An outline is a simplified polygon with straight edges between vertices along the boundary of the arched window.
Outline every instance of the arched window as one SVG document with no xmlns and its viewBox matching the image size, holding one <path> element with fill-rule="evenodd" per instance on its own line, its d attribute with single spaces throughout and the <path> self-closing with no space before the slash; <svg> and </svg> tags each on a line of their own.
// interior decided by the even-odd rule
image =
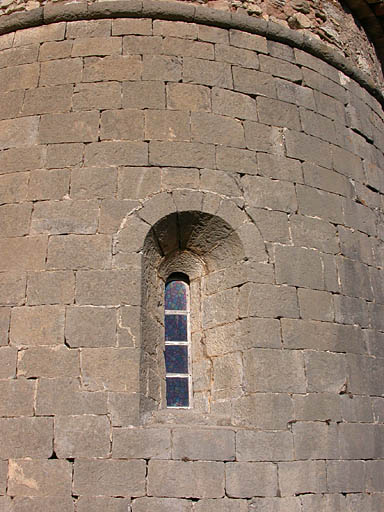
<svg viewBox="0 0 384 512">
<path fill-rule="evenodd" d="M 189 279 L 185 274 L 174 273 L 170 275 L 165 284 L 164 305 L 165 345 L 164 351 L 166 376 L 166 404 L 168 408 L 189 408 L 191 405 L 192 389 L 191 368 L 191 358 L 190 341 L 191 337 L 190 326 L 190 312 Z"/>
</svg>

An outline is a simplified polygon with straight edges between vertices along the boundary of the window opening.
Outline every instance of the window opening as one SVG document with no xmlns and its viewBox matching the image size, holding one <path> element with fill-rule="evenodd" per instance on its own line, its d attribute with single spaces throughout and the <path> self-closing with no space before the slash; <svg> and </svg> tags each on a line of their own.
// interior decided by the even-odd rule
<svg viewBox="0 0 384 512">
<path fill-rule="evenodd" d="M 172 274 L 168 279 L 165 286 L 164 303 L 165 347 L 164 351 L 165 357 L 166 381 L 166 405 L 170 408 L 189 408 L 192 394 L 190 336 L 190 311 L 189 280 L 187 276 L 183 274 Z"/>
</svg>

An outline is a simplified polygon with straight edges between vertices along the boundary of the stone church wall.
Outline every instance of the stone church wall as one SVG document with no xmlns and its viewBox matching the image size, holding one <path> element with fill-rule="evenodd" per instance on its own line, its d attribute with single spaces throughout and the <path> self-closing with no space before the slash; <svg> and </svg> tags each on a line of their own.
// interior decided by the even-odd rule
<svg viewBox="0 0 384 512">
<path fill-rule="evenodd" d="M 188 18 L 192 5 L 173 7 L 172 15 L 152 9 L 118 13 L 117 4 L 107 3 L 87 15 L 77 6 L 46 9 L 44 26 L 36 26 L 41 15 L 32 12 L 20 18 L 20 29 L 0 35 L 0 506 L 1 512 L 130 512 L 280 512 L 378 512 L 384 509 L 384 223 L 384 119 L 380 92 L 360 73 L 332 56 L 303 50 L 289 30 L 278 37 L 279 30 L 206 10 L 206 20 Z M 186 410 L 164 409 L 163 314 L 163 280 L 173 271 L 185 271 L 191 278 L 193 408 Z"/>
</svg>

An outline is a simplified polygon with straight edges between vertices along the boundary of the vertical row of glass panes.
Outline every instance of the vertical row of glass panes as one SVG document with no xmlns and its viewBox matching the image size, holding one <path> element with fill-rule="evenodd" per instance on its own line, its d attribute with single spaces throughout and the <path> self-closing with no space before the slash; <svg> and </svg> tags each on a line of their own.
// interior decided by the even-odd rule
<svg viewBox="0 0 384 512">
<path fill-rule="evenodd" d="M 168 407 L 188 408 L 190 405 L 191 385 L 190 362 L 189 287 L 187 283 L 179 279 L 171 279 L 167 281 L 165 288 L 165 313 L 164 317 L 165 331 L 165 357 L 166 379 L 166 402 Z"/>
</svg>

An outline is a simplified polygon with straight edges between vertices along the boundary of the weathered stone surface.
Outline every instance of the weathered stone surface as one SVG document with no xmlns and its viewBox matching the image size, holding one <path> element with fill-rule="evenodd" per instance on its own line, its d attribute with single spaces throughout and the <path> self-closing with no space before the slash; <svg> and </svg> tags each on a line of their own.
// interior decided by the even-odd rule
<svg viewBox="0 0 384 512">
<path fill-rule="evenodd" d="M 112 241 L 110 236 L 94 234 L 96 235 L 70 235 L 52 236 L 49 241 L 48 248 L 47 267 L 50 269 L 99 269 L 110 268 L 112 256 Z M 78 227 L 79 232 L 84 228 Z M 58 227 L 58 230 L 65 229 Z"/>
<path fill-rule="evenodd" d="M 150 140 L 186 141 L 191 140 L 190 129 L 190 121 L 189 114 L 185 112 L 162 110 L 148 110 L 145 114 L 145 139 Z"/>
<path fill-rule="evenodd" d="M 294 415 L 297 420 L 307 421 L 311 420 L 328 421 L 326 420 L 339 421 L 342 416 L 340 399 L 339 395 L 332 393 L 313 393 L 305 395 L 293 395 Z"/>
<path fill-rule="evenodd" d="M 29 234 L 32 205 L 31 203 L 22 203 L 24 204 L 6 205 L 0 206 L 0 236 L 4 237 L 21 236 Z"/>
<path fill-rule="evenodd" d="M 83 69 L 82 59 L 79 58 L 75 59 L 68 59 L 50 60 L 41 63 L 40 85 L 45 86 L 49 85 L 51 86 L 63 84 L 73 84 L 81 81 Z"/>
<path fill-rule="evenodd" d="M 227 493 L 230 497 L 243 498 L 249 498 L 255 496 L 275 496 L 277 493 L 277 468 L 275 464 L 264 462 L 235 462 L 226 464 L 226 489 Z"/>
<path fill-rule="evenodd" d="M 76 505 L 78 512 L 86 512 L 90 510 L 90 509 L 94 512 L 102 512 L 106 510 L 113 512 L 126 512 L 129 508 L 131 500 L 128 498 L 116 498 L 104 497 L 100 496 L 96 497 L 81 496 L 77 501 Z"/>
<path fill-rule="evenodd" d="M 278 286 L 266 284 L 259 284 L 247 283 L 241 287 L 239 298 L 239 311 L 240 317 L 246 317 L 251 316 L 276 318 L 281 316 L 286 317 L 297 318 L 299 314 L 297 302 L 296 288 L 288 286 Z"/>
<path fill-rule="evenodd" d="M 43 114 L 69 111 L 71 107 L 71 102 L 73 90 L 72 85 L 60 85 L 55 87 L 44 87 L 27 90 L 26 93 L 23 105 L 22 113 L 25 115 Z"/>
<path fill-rule="evenodd" d="M 58 499 L 56 496 L 42 497 L 21 497 L 15 496 L 12 502 L 12 512 L 38 512 L 41 510 L 48 512 L 54 512 L 57 505 Z M 73 512 L 74 508 L 74 504 L 72 498 L 69 496 L 60 496 L 60 508 L 62 512 Z"/>
<path fill-rule="evenodd" d="M 7 345 L 8 345 L 8 338 L 10 319 L 10 308 L 2 307 L 0 307 L 0 346 Z"/>
<path fill-rule="evenodd" d="M 114 458 L 141 459 L 147 459 L 151 458 L 166 459 L 170 458 L 171 450 L 171 431 L 167 429 L 144 428 L 146 429 L 118 428 L 113 430 L 112 454 Z"/>
<path fill-rule="evenodd" d="M 124 108 L 136 108 L 140 109 L 147 108 L 165 108 L 165 86 L 164 82 L 158 81 L 125 81 L 122 86 L 122 93 L 123 97 L 122 99 Z"/>
<path fill-rule="evenodd" d="M 118 197 L 122 199 L 140 199 L 157 192 L 160 192 L 161 186 L 161 169 L 156 167 L 150 167 L 146 168 L 142 167 L 127 167 L 119 169 L 118 180 Z"/>
<path fill-rule="evenodd" d="M 77 166 L 81 164 L 83 159 L 84 145 L 80 143 L 65 143 L 63 144 L 53 144 L 47 146 L 47 160 L 46 165 L 48 169 L 66 167 L 73 166 Z"/>
<path fill-rule="evenodd" d="M 293 416 L 293 411 L 292 400 L 287 394 L 269 393 L 258 393 L 251 395 L 242 397 L 234 401 L 233 406 L 233 413 L 235 425 L 250 425 L 260 429 L 275 429 L 277 430 L 286 429 L 288 422 L 292 420 Z M 274 414 L 276 410 L 280 411 L 278 415 Z"/>
<path fill-rule="evenodd" d="M 148 475 L 148 494 L 152 496 L 186 497 L 205 498 L 219 498 L 224 496 L 224 463 L 218 462 L 209 462 L 201 461 L 195 462 L 173 461 L 161 461 L 153 460 L 149 462 Z"/>
<path fill-rule="evenodd" d="M 295 190 L 293 184 L 280 181 L 274 181 L 268 178 L 262 177 L 246 176 L 241 180 L 246 188 L 245 197 L 251 207 L 256 207 L 277 210 L 290 213 L 297 210 L 297 204 Z"/>
<path fill-rule="evenodd" d="M 56 454 L 60 458 L 67 458 L 82 457 L 91 458 L 108 456 L 110 452 L 110 430 L 111 432 L 110 422 L 107 416 L 100 416 L 82 415 L 80 416 L 59 416 L 55 418 L 55 439 L 54 446 Z"/>
<path fill-rule="evenodd" d="M 69 193 L 70 175 L 69 169 L 54 169 L 52 170 L 35 170 L 30 173 L 30 177 L 27 197 L 31 200 L 50 200 L 63 199 Z M 58 165 L 58 161 L 56 161 L 54 165 Z"/>
<path fill-rule="evenodd" d="M 327 491 L 326 480 L 326 467 L 324 461 L 298 461 L 296 462 L 282 462 L 278 464 L 279 470 L 279 485 L 282 496 L 287 496 L 304 493 L 321 493 Z"/>
<path fill-rule="evenodd" d="M 10 273 L 0 273 L 0 302 L 1 306 L 22 305 L 25 301 L 26 274 L 24 273 L 8 272 Z"/>
<path fill-rule="evenodd" d="M 213 144 L 209 144 L 181 142 L 160 142 L 154 141 L 150 143 L 150 154 L 149 159 L 151 164 L 154 165 L 184 167 L 195 167 L 214 168 L 215 152 Z"/>
<path fill-rule="evenodd" d="M 96 141 L 98 137 L 99 116 L 98 112 L 70 112 L 72 113 L 54 114 L 46 114 L 41 117 L 39 131 L 39 139 L 41 143 L 60 143 L 89 142 Z"/>
<path fill-rule="evenodd" d="M 38 117 L 34 116 L 24 118 L 5 120 L 0 121 L 0 150 L 16 147 L 33 145 L 37 143 Z"/>
<path fill-rule="evenodd" d="M 13 347 L 3 346 L 0 349 L 1 362 L 0 365 L 0 379 L 11 379 L 15 378 L 16 374 L 17 354 L 17 349 Z"/>
<path fill-rule="evenodd" d="M 49 458 L 52 452 L 53 428 L 53 418 L 35 418 L 21 417 L 19 418 L 0 418 L 0 431 L 3 442 L 0 448 L 0 455 L 1 459 L 6 459 L 27 457 L 36 458 Z M 11 467 L 9 470 L 8 494 L 13 495 L 12 491 L 18 483 L 22 484 L 16 474 L 12 474 Z M 31 494 L 39 493 L 45 491 L 36 489 L 35 491 L 31 491 Z"/>
<path fill-rule="evenodd" d="M 333 297 L 330 293 L 321 291 L 304 289 L 298 289 L 298 297 L 301 316 L 304 319 L 327 321 L 332 322 L 335 316 L 334 312 Z"/>
<path fill-rule="evenodd" d="M 133 512 L 147 512 L 148 507 L 155 507 L 158 512 L 190 512 L 192 509 L 192 502 L 188 500 L 183 500 L 175 498 L 164 498 L 142 497 L 143 498 L 138 498 L 133 501 L 132 508 Z"/>
<path fill-rule="evenodd" d="M 117 321 L 115 309 L 100 307 L 90 307 L 86 306 L 80 307 L 76 307 L 67 308 L 66 315 L 66 324 L 65 333 L 66 343 L 71 347 L 91 347 L 116 346 L 116 333 Z"/>
<path fill-rule="evenodd" d="M 346 381 L 346 362 L 344 354 L 337 354 L 326 352 L 309 352 L 304 355 L 306 368 L 306 374 L 308 381 L 308 391 L 321 392 L 332 392 L 337 393 L 341 391 Z"/>
<path fill-rule="evenodd" d="M 317 422 L 317 423 L 297 423 L 293 425 L 293 433 L 295 448 L 295 455 L 297 459 L 338 459 L 340 455 L 338 431 L 337 425 Z"/>
<path fill-rule="evenodd" d="M 67 41 L 57 41 L 45 42 L 40 45 L 39 58 L 40 61 L 44 61 L 60 59 L 64 59 L 70 57 L 72 49 L 72 41 Z"/>
<path fill-rule="evenodd" d="M 74 170 L 71 175 L 71 197 L 75 199 L 98 199 L 115 196 L 117 187 L 117 169 L 111 168 L 98 168 L 93 167 Z"/>
<path fill-rule="evenodd" d="M 144 460 L 133 460 L 129 461 L 123 460 L 76 460 L 74 467 L 74 490 L 77 494 L 87 496 L 93 496 L 95 492 L 95 487 L 100 495 L 109 496 L 127 497 L 134 496 L 143 496 L 145 493 L 145 481 L 146 465 Z"/>
<path fill-rule="evenodd" d="M 209 112 L 211 109 L 211 92 L 209 88 L 200 85 L 177 83 L 169 83 L 167 86 L 167 107 L 171 109 L 186 111 L 198 111 Z"/>
<path fill-rule="evenodd" d="M 239 430 L 236 435 L 236 458 L 240 461 L 278 461 L 293 460 L 294 456 L 293 437 L 291 432 L 259 432 L 247 430 Z"/>
<path fill-rule="evenodd" d="M 71 494 L 72 463 L 62 460 L 12 460 L 9 464 L 8 495 L 13 496 L 53 496 L 60 497 L 60 500 Z"/>
<path fill-rule="evenodd" d="M 78 304 L 83 305 L 89 304 L 91 305 L 118 306 L 122 304 L 135 305 L 140 304 L 140 286 L 138 272 L 131 269 L 130 271 L 112 270 L 97 270 L 79 271 L 77 275 L 76 300 Z"/>
<path fill-rule="evenodd" d="M 40 415 L 71 415 L 94 414 L 98 415 L 107 413 L 107 396 L 105 393 L 93 392 L 92 393 L 82 390 L 78 379 L 68 378 L 63 378 L 49 379 L 41 378 L 38 383 L 36 405 L 36 412 Z"/>
<path fill-rule="evenodd" d="M 28 186 L 28 173 L 16 173 L 14 174 L 4 175 L 0 176 L 0 203 L 10 203 L 22 201 L 26 199 Z"/>
<path fill-rule="evenodd" d="M 255 498 L 251 500 L 249 511 L 252 512 L 281 512 L 285 511 L 294 512 L 301 512 L 301 505 L 298 497 L 274 497 L 272 498 Z"/>
<path fill-rule="evenodd" d="M 28 273 L 27 288 L 27 304 L 32 305 L 61 304 L 70 304 L 74 302 L 75 286 L 75 277 L 73 272 L 69 271 L 50 271 L 48 272 L 32 272 Z"/>
<path fill-rule="evenodd" d="M 33 416 L 35 386 L 34 382 L 23 379 L 13 379 L 9 380 L 0 380 L 0 391 L 2 398 L 0 405 L 0 416 L 4 417 L 11 416 L 9 417 L 20 416 Z M 0 349 L 0 354 L 3 355 L 4 349 Z"/>
<path fill-rule="evenodd" d="M 64 346 L 57 346 L 55 347 L 30 347 L 20 352 L 18 358 L 18 374 L 30 378 L 45 377 L 49 378 L 62 377 L 77 377 L 81 373 L 79 368 L 80 364 L 79 351 L 71 350 Z"/>
<path fill-rule="evenodd" d="M 137 349 L 129 348 L 93 348 L 91 349 L 84 349 L 81 354 L 83 382 L 86 389 L 90 391 L 101 391 L 107 388 L 109 391 L 126 392 L 133 392 L 137 391 L 138 383 L 139 359 L 139 354 Z"/>
<path fill-rule="evenodd" d="M 189 460 L 211 460 L 223 461 L 235 459 L 235 432 L 228 430 L 207 430 L 192 428 L 194 429 L 178 429 L 173 431 L 172 438 L 172 457 L 176 459 Z"/>
<path fill-rule="evenodd" d="M 276 245 L 275 250 L 276 280 L 278 284 L 285 284 L 315 289 L 323 289 L 324 287 L 322 264 L 320 256 L 318 252 L 301 248 Z"/>
<path fill-rule="evenodd" d="M 209 86 L 215 86 L 225 88 L 232 88 L 232 76 L 230 64 L 222 63 L 187 57 L 183 59 L 183 81 L 187 83 L 194 83 Z"/>
<path fill-rule="evenodd" d="M 64 234 L 70 233 L 85 234 L 92 234 L 96 232 L 99 209 L 96 201 L 80 201 L 65 200 L 54 202 L 39 202 L 35 205 L 32 218 L 31 231 L 35 233 Z"/>
<path fill-rule="evenodd" d="M 46 306 L 21 307 L 13 308 L 11 317 L 10 336 L 10 344 L 19 346 L 40 345 L 56 345 L 64 343 L 64 308 L 60 306 L 54 306 L 48 305 Z"/>
<path fill-rule="evenodd" d="M 305 392 L 306 388 L 306 384 L 304 370 L 304 361 L 301 354 L 296 351 L 287 351 L 264 349 L 250 349 L 243 354 L 244 365 L 244 387 L 247 392 Z"/>
<path fill-rule="evenodd" d="M 21 89 L 27 89 L 37 87 L 39 76 L 39 63 L 33 63 L 31 64 L 27 64 L 5 68 L 0 70 L 0 93 Z"/>
<path fill-rule="evenodd" d="M 148 164 L 148 145 L 144 142 L 131 142 L 109 141 L 102 141 L 88 144 L 85 149 L 85 166 L 109 166 L 136 165 L 140 166 Z"/>
<path fill-rule="evenodd" d="M 356 460 L 354 461 L 343 461 L 329 461 L 327 464 L 327 470 L 328 490 L 333 493 L 362 492 L 365 487 L 365 462 Z"/>
</svg>

